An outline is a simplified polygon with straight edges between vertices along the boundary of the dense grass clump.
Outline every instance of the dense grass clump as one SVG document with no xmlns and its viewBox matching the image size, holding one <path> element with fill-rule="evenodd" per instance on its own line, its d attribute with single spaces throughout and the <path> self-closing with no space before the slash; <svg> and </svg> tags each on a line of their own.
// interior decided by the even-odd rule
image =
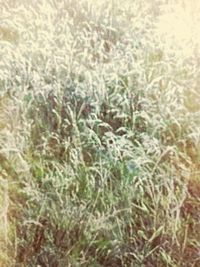
<svg viewBox="0 0 200 267">
<path fill-rule="evenodd" d="M 178 37 L 173 40 L 169 36 L 164 39 L 159 29 L 159 25 L 172 8 L 183 11 L 184 7 L 163 1 L 133 1 L 125 0 L 123 4 L 118 1 L 109 1 L 105 0 L 95 3 L 89 0 L 76 1 L 66 0 L 60 1 L 52 0 L 21 2 L 7 0 L 1 3 L 2 9 L 0 20 L 0 208 L 0 267 L 23 266 L 80 267 L 152 267 L 156 266 L 189 267 L 200 267 L 200 226 L 199 219 L 200 205 L 199 201 L 200 193 L 200 120 L 199 61 L 196 55 L 198 48 L 197 44 L 191 43 L 191 53 L 184 53 L 187 45 L 186 41 L 179 42 Z"/>
</svg>

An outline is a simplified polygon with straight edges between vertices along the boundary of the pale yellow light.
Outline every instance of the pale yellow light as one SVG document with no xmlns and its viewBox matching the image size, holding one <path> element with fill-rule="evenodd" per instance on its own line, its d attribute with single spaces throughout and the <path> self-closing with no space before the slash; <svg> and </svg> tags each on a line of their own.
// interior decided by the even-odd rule
<svg viewBox="0 0 200 267">
<path fill-rule="evenodd" d="M 194 0 L 190 2 L 180 1 L 176 4 L 172 4 L 171 8 L 165 10 L 169 10 L 164 12 L 159 16 L 157 25 L 156 29 L 158 36 L 166 49 L 170 49 L 175 50 L 178 48 L 178 50 L 182 55 L 186 56 L 190 56 L 194 53 L 194 49 L 200 46 L 200 37 L 199 33 L 200 25 L 200 3 Z"/>
</svg>

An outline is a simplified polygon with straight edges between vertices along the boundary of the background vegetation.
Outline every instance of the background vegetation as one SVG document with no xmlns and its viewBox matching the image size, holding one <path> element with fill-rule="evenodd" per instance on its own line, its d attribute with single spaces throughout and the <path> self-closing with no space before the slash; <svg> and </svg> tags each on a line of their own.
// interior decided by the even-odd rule
<svg viewBox="0 0 200 267">
<path fill-rule="evenodd" d="M 200 267 L 200 174 L 200 103 L 198 41 L 195 34 L 198 24 L 198 17 L 191 22 L 184 12 L 188 7 L 181 1 L 152 1 L 92 1 L 88 0 L 76 1 L 67 0 L 19 1 L 1 1 L 0 30 L 0 213 L 0 267 L 33 267 L 37 266 L 64 267 L 121 267 L 165 267 Z M 184 28 L 186 36 L 176 29 L 178 22 L 186 20 L 188 31 Z M 164 28 L 171 23 L 172 27 Z"/>
</svg>

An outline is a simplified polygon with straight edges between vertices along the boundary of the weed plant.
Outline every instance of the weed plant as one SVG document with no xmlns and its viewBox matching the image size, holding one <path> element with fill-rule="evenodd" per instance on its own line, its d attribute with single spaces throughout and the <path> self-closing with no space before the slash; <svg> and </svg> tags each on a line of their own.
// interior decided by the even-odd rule
<svg viewBox="0 0 200 267">
<path fill-rule="evenodd" d="M 116 1 L 67 0 L 17 1 L 5 0 L 1 2 L 0 29 L 0 226 L 0 267 L 7 267 L 48 267 L 171 267 L 200 267 L 200 225 L 199 220 L 200 200 L 200 120 L 199 61 L 195 53 L 195 43 L 191 48 L 191 54 L 184 54 L 185 45 L 181 47 L 176 38 L 173 43 L 160 39 L 157 26 L 161 15 L 166 13 L 170 6 L 166 1 Z"/>
</svg>

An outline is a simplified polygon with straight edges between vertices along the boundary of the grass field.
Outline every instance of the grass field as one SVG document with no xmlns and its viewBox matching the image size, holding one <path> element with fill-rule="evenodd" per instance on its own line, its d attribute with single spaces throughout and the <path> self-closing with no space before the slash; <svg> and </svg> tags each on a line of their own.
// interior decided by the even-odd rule
<svg viewBox="0 0 200 267">
<path fill-rule="evenodd" d="M 200 96 L 199 45 L 200 5 L 195 0 L 191 5 L 184 1 L 158 1 L 126 0 L 122 1 L 62 0 L 20 1 L 0 0 L 1 11 L 0 18 L 0 267 L 187 267 L 200 267 Z"/>
</svg>

